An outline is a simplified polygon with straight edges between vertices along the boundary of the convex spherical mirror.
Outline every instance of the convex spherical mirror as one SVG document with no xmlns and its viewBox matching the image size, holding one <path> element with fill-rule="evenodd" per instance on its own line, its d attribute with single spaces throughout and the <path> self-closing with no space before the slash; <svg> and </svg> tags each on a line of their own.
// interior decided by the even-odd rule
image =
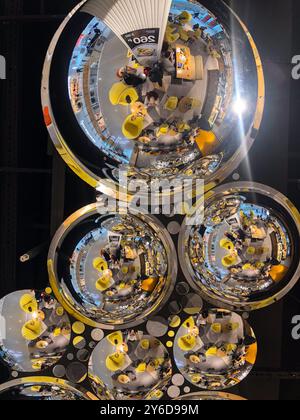
<svg viewBox="0 0 300 420">
<path fill-rule="evenodd" d="M 252 330 L 248 324 L 240 315 L 226 310 L 218 309 L 211 309 L 208 311 L 204 311 L 197 316 L 192 316 L 184 321 L 177 333 L 174 345 L 174 356 L 177 367 L 183 376 L 194 385 L 203 389 L 216 391 L 229 388 L 238 384 L 249 375 L 255 363 L 257 354 L 257 344 L 255 336 Z"/>
<path fill-rule="evenodd" d="M 300 216 L 296 208 L 288 199 L 278 192 L 266 186 L 252 183 L 237 183 L 222 186 L 207 194 L 192 215 L 186 218 L 181 230 L 179 248 L 179 254 L 183 270 L 190 284 L 212 303 L 226 308 L 249 311 L 262 308 L 279 300 L 292 288 L 299 279 L 300 271 L 299 246 L 300 226 Z"/>
<path fill-rule="evenodd" d="M 77 386 L 71 384 L 63 380 L 45 377 L 29 377 L 11 381 L 0 386 L 0 401 L 19 400 L 48 400 L 52 401 L 71 400 L 96 400 L 97 398 L 89 392 Z"/>
<path fill-rule="evenodd" d="M 102 205 L 97 203 L 82 209 L 70 217 L 61 227 L 53 240 L 49 254 L 48 266 L 52 288 L 57 297 L 64 307 L 77 318 L 92 326 L 101 328 L 118 329 L 140 324 L 152 314 L 163 307 L 172 292 L 177 277 L 177 257 L 174 245 L 167 231 L 160 222 L 151 216 L 115 213 L 101 215 Z"/>
<path fill-rule="evenodd" d="M 45 292 L 40 292 L 27 290 L 12 293 L 0 300 L 0 355 L 2 360 L 11 368 L 17 371 L 24 372 L 29 372 L 40 371 L 49 367 L 58 362 L 65 352 L 69 344 L 71 335 L 71 328 L 68 316 L 60 304 L 50 295 Z"/>
<path fill-rule="evenodd" d="M 89 377 L 94 391 L 100 399 L 125 400 L 131 399 L 136 400 L 157 400 L 163 397 L 164 393 L 164 389 L 172 377 L 172 366 L 170 357 L 165 347 L 157 338 L 147 335 L 140 331 L 134 331 L 117 331 L 109 335 L 101 341 L 93 351 L 89 364 Z"/>
<path fill-rule="evenodd" d="M 132 0 L 113 0 L 107 1 L 87 0 L 81 2 L 68 16 L 57 31 L 48 50 L 43 73 L 42 98 L 44 117 L 52 140 L 64 160 L 81 178 L 104 193 L 127 199 L 136 191 L 134 185 L 128 194 L 127 181 L 142 180 L 145 188 L 158 193 L 157 183 L 164 179 L 172 181 L 180 177 L 205 180 L 206 189 L 211 189 L 235 170 L 252 145 L 260 127 L 264 106 L 264 79 L 262 65 L 254 40 L 241 20 L 223 1 L 213 0 L 190 1 L 186 0 L 142 0 L 138 10 Z M 132 32 L 133 27 L 141 30 Z"/>
</svg>

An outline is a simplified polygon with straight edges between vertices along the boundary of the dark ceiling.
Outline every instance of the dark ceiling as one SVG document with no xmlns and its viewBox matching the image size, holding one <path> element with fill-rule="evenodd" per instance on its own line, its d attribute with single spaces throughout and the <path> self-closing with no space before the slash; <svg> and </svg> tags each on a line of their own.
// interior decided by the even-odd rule
<svg viewBox="0 0 300 420">
<path fill-rule="evenodd" d="M 40 84 L 43 61 L 50 40 L 58 26 L 68 11 L 77 4 L 77 0 L 0 0 L 0 54 L 7 58 L 7 81 L 0 81 L 0 132 L 0 297 L 15 290 L 25 288 L 44 288 L 48 280 L 45 261 L 50 238 L 66 216 L 95 199 L 94 192 L 65 167 L 49 142 L 40 107 Z M 300 154 L 299 150 L 300 126 L 299 116 L 300 102 L 300 81 L 293 81 L 291 75 L 291 57 L 300 53 L 300 34 L 298 27 L 300 16 L 300 0 L 234 0 L 228 1 L 246 23 L 257 43 L 264 65 L 267 89 L 267 100 L 263 124 L 255 145 L 249 155 L 253 180 L 267 184 L 283 192 L 300 208 Z M 300 399 L 300 373 L 299 342 L 292 340 L 292 318 L 300 312 L 300 283 L 282 303 L 251 315 L 251 322 L 257 334 L 260 347 L 259 358 L 253 373 L 235 392 L 251 399 Z M 20 256 L 30 250 L 38 256 L 31 261 L 23 265 L 19 260 Z M 244 163 L 239 170 L 245 180 L 249 176 Z M 0 367 L 0 382 L 5 382 L 7 371 Z"/>
</svg>

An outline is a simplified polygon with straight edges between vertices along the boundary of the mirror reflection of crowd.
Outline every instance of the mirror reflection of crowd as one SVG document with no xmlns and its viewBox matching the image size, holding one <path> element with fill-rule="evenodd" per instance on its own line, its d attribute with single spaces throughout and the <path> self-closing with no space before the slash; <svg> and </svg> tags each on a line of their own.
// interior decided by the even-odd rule
<svg viewBox="0 0 300 420">
<path fill-rule="evenodd" d="M 53 297 L 45 292 L 38 294 L 24 294 L 20 300 L 20 307 L 26 315 L 27 320 L 22 327 L 21 334 L 28 344 L 28 348 L 29 356 L 32 362 L 32 368 L 35 370 L 41 370 L 55 363 L 63 354 L 70 341 L 71 335 L 71 327 L 68 318 L 65 314 L 64 310 Z"/>
<path fill-rule="evenodd" d="M 181 328 L 177 344 L 182 354 L 184 366 L 183 370 L 185 374 L 191 382 L 203 389 L 216 390 L 223 389 L 227 387 L 235 385 L 240 382 L 251 369 L 255 361 L 257 345 L 256 347 L 256 340 L 250 331 L 245 331 L 244 324 L 241 317 L 228 311 L 216 310 L 212 310 L 207 312 L 203 312 L 197 319 L 191 317 L 185 322 Z"/>
<path fill-rule="evenodd" d="M 107 355 L 105 364 L 107 370 L 111 376 L 112 387 L 109 391 L 110 395 L 115 399 L 148 399 L 149 395 L 155 399 L 159 399 L 163 395 L 162 389 L 169 379 L 172 373 L 171 361 L 165 348 L 159 340 L 149 336 L 145 336 L 142 332 L 129 331 L 125 333 L 119 332 L 110 334 L 106 339 L 110 343 L 111 353 Z"/>
</svg>

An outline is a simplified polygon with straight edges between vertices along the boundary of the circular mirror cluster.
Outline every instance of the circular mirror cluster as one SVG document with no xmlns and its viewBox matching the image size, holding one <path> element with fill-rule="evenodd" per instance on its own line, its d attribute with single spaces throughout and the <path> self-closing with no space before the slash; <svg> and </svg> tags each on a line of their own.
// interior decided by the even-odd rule
<svg viewBox="0 0 300 420">
<path fill-rule="evenodd" d="M 299 243 L 300 233 L 300 214 L 285 196 L 266 186 L 252 183 L 235 183 L 215 188 L 235 170 L 248 153 L 259 131 L 264 107 L 265 86 L 262 65 L 254 40 L 241 20 L 222 0 L 141 0 L 139 10 L 128 0 L 83 0 L 65 19 L 50 44 L 43 71 L 42 96 L 44 119 L 54 145 L 72 170 L 106 197 L 117 198 L 119 207 L 108 211 L 103 201 L 85 207 L 68 218 L 58 230 L 50 246 L 48 267 L 51 289 L 41 292 L 27 290 L 13 293 L 0 300 L 0 358 L 13 370 L 12 375 L 16 379 L 20 372 L 38 372 L 51 367 L 55 378 L 39 377 L 17 379 L 0 386 L 0 400 L 158 400 L 166 396 L 179 400 L 241 400 L 236 396 L 219 392 L 237 385 L 249 375 L 256 361 L 258 345 L 253 330 L 240 313 L 259 309 L 278 301 L 295 285 L 300 275 Z M 141 211 L 125 210 L 125 202 L 134 202 L 138 190 L 141 198 L 180 198 L 184 184 L 190 198 L 199 198 L 195 191 L 196 181 L 201 181 L 206 192 L 190 212 L 183 204 L 185 219 L 181 227 L 178 221 L 170 220 L 167 228 L 156 218 Z M 178 281 L 177 253 L 171 236 L 179 234 L 178 253 L 183 274 L 188 282 Z M 92 394 L 71 383 L 91 387 Z M 155 213 L 163 203 L 155 200 Z M 77 320 L 71 326 L 68 314 Z"/>
</svg>

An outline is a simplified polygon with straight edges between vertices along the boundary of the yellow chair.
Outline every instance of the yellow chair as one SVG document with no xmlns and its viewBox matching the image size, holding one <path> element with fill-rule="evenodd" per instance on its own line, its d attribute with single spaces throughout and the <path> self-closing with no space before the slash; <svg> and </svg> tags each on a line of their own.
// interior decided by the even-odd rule
<svg viewBox="0 0 300 420">
<path fill-rule="evenodd" d="M 43 332 L 43 329 L 41 321 L 37 320 L 30 320 L 32 321 L 28 321 L 22 328 L 22 331 L 21 331 L 23 338 L 29 341 L 31 341 L 35 340 L 40 337 Z"/>
<path fill-rule="evenodd" d="M 136 372 L 140 373 L 144 373 L 146 371 L 147 365 L 145 362 L 143 362 L 139 364 L 135 370 L 136 370 Z"/>
<path fill-rule="evenodd" d="M 196 345 L 196 337 L 195 337 L 191 335 L 185 335 L 187 336 L 180 337 L 178 340 L 178 345 L 181 350 L 186 351 L 191 351 Z"/>
<path fill-rule="evenodd" d="M 196 326 L 195 321 L 193 317 L 188 318 L 183 324 L 183 327 L 189 329 L 189 330 L 194 328 Z"/>
<path fill-rule="evenodd" d="M 139 97 L 137 92 L 135 88 L 127 85 L 123 82 L 118 82 L 113 85 L 109 93 L 109 98 L 112 105 L 117 106 L 115 105 L 120 105 L 127 106 L 138 101 Z"/>
<path fill-rule="evenodd" d="M 110 344 L 117 347 L 118 346 L 122 345 L 122 344 L 124 340 L 123 335 L 121 331 L 117 331 L 107 336 L 107 339 Z"/>
<path fill-rule="evenodd" d="M 181 133 L 185 133 L 183 132 L 188 131 L 190 130 L 190 126 L 185 122 L 183 120 L 182 122 L 178 122 L 177 127 L 177 128 L 180 134 Z"/>
<path fill-rule="evenodd" d="M 220 242 L 220 246 L 224 249 L 231 251 L 233 251 L 235 248 L 233 242 L 225 238 L 223 238 Z"/>
<path fill-rule="evenodd" d="M 197 373 L 196 374 L 192 374 L 190 378 L 192 383 L 194 384 L 198 384 L 202 379 L 201 375 Z"/>
<path fill-rule="evenodd" d="M 212 148 L 213 148 L 217 141 L 215 134 L 211 131 L 200 130 L 198 134 L 195 139 L 195 141 L 198 147 L 202 153 L 204 155 L 209 154 Z"/>
<path fill-rule="evenodd" d="M 277 266 L 273 266 L 270 272 L 270 275 L 274 282 L 278 282 L 282 280 L 286 274 L 289 268 L 283 265 L 279 265 Z"/>
<path fill-rule="evenodd" d="M 185 97 L 181 99 L 179 105 L 179 110 L 181 113 L 185 113 L 200 107 L 201 105 L 201 101 L 195 98 L 189 97 Z"/>
<path fill-rule="evenodd" d="M 177 29 L 176 27 L 172 27 L 168 26 L 165 35 L 165 41 L 170 44 L 171 44 L 177 41 L 180 37 L 179 32 L 178 34 Z"/>
<path fill-rule="evenodd" d="M 37 301 L 34 296 L 33 296 L 30 294 L 24 294 L 21 298 L 19 302 L 20 307 L 24 312 L 29 313 L 37 312 L 38 310 L 38 305 Z"/>
<path fill-rule="evenodd" d="M 113 282 L 112 275 L 105 275 L 98 279 L 95 285 L 97 290 L 101 292 L 104 292 L 110 288 L 113 284 Z"/>
<path fill-rule="evenodd" d="M 191 14 L 187 11 L 183 11 L 178 17 L 178 19 L 182 24 L 186 24 L 190 22 L 192 19 L 193 18 Z"/>
<path fill-rule="evenodd" d="M 199 40 L 201 39 L 202 34 L 202 30 L 200 28 L 196 29 L 193 33 L 193 35 L 194 39 Z"/>
<path fill-rule="evenodd" d="M 258 346 L 257 343 L 255 343 L 248 347 L 246 355 L 246 360 L 249 364 L 254 365 L 255 365 L 257 357 L 258 350 Z"/>
<path fill-rule="evenodd" d="M 235 344 L 226 344 L 225 347 L 226 353 L 229 354 L 235 352 L 237 349 L 237 345 Z"/>
<path fill-rule="evenodd" d="M 188 42 L 190 38 L 189 34 L 190 33 L 182 28 L 180 28 L 179 31 L 179 35 L 181 40 L 185 42 Z"/>
<path fill-rule="evenodd" d="M 217 355 L 218 350 L 217 347 L 212 347 L 208 349 L 205 354 L 207 358 L 208 357 L 216 357 Z"/>
<path fill-rule="evenodd" d="M 109 269 L 108 264 L 103 258 L 99 257 L 93 260 L 93 266 L 96 270 L 100 272 L 103 272 Z"/>
<path fill-rule="evenodd" d="M 221 334 L 222 332 L 222 325 L 219 323 L 214 323 L 213 325 L 212 323 L 211 330 L 216 334 Z"/>
<path fill-rule="evenodd" d="M 164 106 L 164 109 L 170 111 L 175 111 L 177 109 L 179 100 L 177 97 L 173 96 L 170 96 Z"/>
<path fill-rule="evenodd" d="M 163 135 L 166 135 L 169 131 L 169 126 L 168 124 L 164 124 L 160 126 L 157 133 L 157 137 L 159 137 Z"/>
<path fill-rule="evenodd" d="M 159 283 L 159 279 L 157 278 L 149 278 L 145 280 L 144 280 L 141 285 L 141 289 L 146 292 L 148 293 L 152 293 L 155 289 L 158 283 Z"/>
<path fill-rule="evenodd" d="M 229 256 L 225 256 L 222 260 L 222 264 L 225 268 L 229 268 L 237 264 L 237 259 L 235 255 L 227 255 Z"/>
<path fill-rule="evenodd" d="M 116 354 L 109 355 L 106 359 L 106 366 L 109 371 L 114 372 L 121 370 L 124 365 L 125 361 L 125 354 L 121 353 L 114 353 Z"/>
<path fill-rule="evenodd" d="M 133 114 L 131 114 L 125 119 L 122 129 L 123 136 L 131 140 L 138 138 L 141 134 L 143 130 L 144 126 L 144 118 L 142 117 L 137 117 Z"/>
<path fill-rule="evenodd" d="M 141 348 L 144 350 L 149 350 L 150 348 L 150 341 L 147 339 L 145 339 L 141 341 Z"/>
<path fill-rule="evenodd" d="M 172 44 L 176 42 L 180 37 L 179 33 L 169 34 L 171 33 L 166 33 L 166 37 L 165 38 L 166 42 L 169 42 L 167 43 Z"/>
</svg>

